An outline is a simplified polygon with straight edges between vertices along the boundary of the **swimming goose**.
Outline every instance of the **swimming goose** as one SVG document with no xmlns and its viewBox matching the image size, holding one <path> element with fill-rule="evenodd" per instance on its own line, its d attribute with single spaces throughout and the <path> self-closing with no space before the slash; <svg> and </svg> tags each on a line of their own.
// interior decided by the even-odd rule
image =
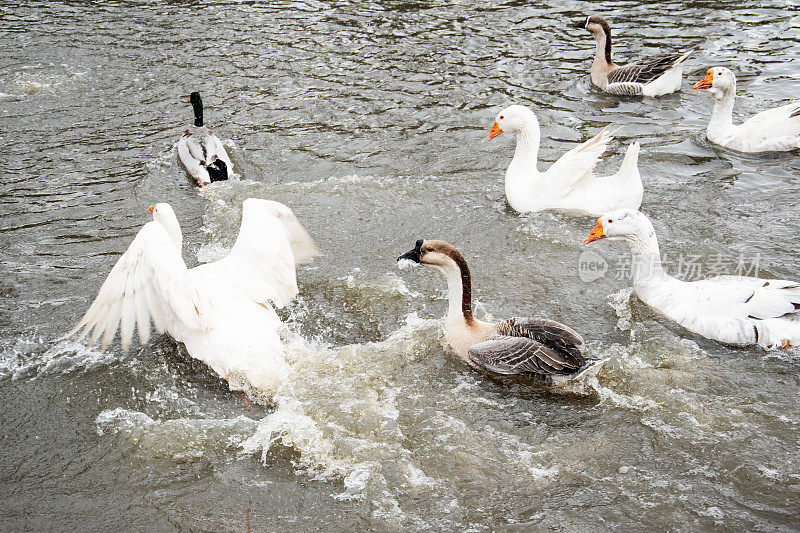
<svg viewBox="0 0 800 533">
<path fill-rule="evenodd" d="M 540 127 L 535 114 L 529 108 L 519 105 L 512 105 L 500 112 L 497 116 L 487 140 L 493 139 L 505 131 L 516 132 L 516 150 L 505 177 L 505 192 L 509 205 L 515 210 L 521 213 L 545 210 L 558 210 L 574 214 L 596 216 L 610 210 L 624 207 L 637 208 L 641 205 L 643 188 L 638 168 L 639 144 L 635 142 L 630 145 L 617 174 L 607 177 L 598 177 L 592 171 L 613 136 L 605 128 L 596 136 L 569 151 L 542 173 L 537 170 L 537 162 L 540 139 Z"/>
<path fill-rule="evenodd" d="M 547 381 L 573 375 L 587 367 L 587 362 L 581 354 L 582 338 L 570 328 L 557 322 L 535 318 L 513 318 L 497 323 L 484 322 L 473 318 L 471 302 L 471 278 L 467 264 L 462 254 L 452 245 L 444 241 L 419 239 L 414 248 L 397 259 L 401 269 L 410 264 L 420 264 L 434 268 L 445 276 L 448 286 L 449 307 L 444 326 L 451 348 L 471 367 L 502 375 L 519 375 Z"/>
<path fill-rule="evenodd" d="M 251 390 L 255 388 L 259 393 L 272 392 L 288 373 L 279 332 L 282 325 L 272 306 L 283 307 L 298 293 L 295 270 L 296 262 L 308 260 L 318 253 L 313 241 L 288 207 L 278 202 L 250 198 L 243 202 L 241 227 L 237 240 L 227 256 L 217 261 L 187 269 L 181 255 L 182 231 L 170 204 L 160 203 L 150 207 L 154 219 L 142 227 L 127 250 L 116 263 L 87 312 L 67 337 L 79 332 L 77 343 L 93 330 L 90 346 L 102 337 L 101 350 L 105 350 L 112 341 L 121 322 L 121 345 L 124 351 L 129 348 L 136 327 L 141 343 L 149 342 L 151 317 L 158 333 L 166 332 L 185 345 L 191 356 L 204 362 L 229 383 L 230 389 Z"/>
<path fill-rule="evenodd" d="M 598 219 L 595 227 L 585 240 L 584 244 L 606 238 L 626 241 L 632 253 L 632 270 L 636 295 L 646 304 L 690 331 L 719 342 L 732 345 L 759 345 L 766 348 L 779 346 L 785 348 L 800 344 L 800 283 L 783 280 L 769 280 L 738 276 L 720 276 L 699 281 L 685 282 L 669 276 L 662 268 L 658 242 L 652 223 L 643 213 L 634 210 L 624 209 L 609 213 Z"/>
<path fill-rule="evenodd" d="M 706 135 L 709 140 L 724 147 L 742 152 L 787 151 L 800 148 L 800 99 L 789 104 L 758 113 L 738 126 L 733 125 L 732 114 L 736 89 L 736 78 L 732 71 L 724 67 L 713 67 L 708 70 L 705 77 L 692 86 L 696 89 L 706 89 L 713 94 L 716 100 Z"/>
<path fill-rule="evenodd" d="M 691 50 L 681 54 L 671 54 L 643 60 L 625 65 L 614 64 L 611 55 L 611 30 L 606 20 L 598 16 L 589 16 L 584 20 L 577 23 L 573 27 L 588 30 L 596 39 L 596 52 L 590 71 L 592 83 L 604 91 L 616 95 L 644 96 L 655 97 L 681 90 L 682 62 L 691 54 Z"/>
<path fill-rule="evenodd" d="M 227 180 L 232 172 L 233 165 L 218 137 L 203 124 L 203 105 L 199 92 L 192 92 L 187 102 L 192 103 L 195 119 L 194 125 L 187 128 L 178 143 L 178 154 L 186 169 L 201 187 L 213 182 Z"/>
</svg>

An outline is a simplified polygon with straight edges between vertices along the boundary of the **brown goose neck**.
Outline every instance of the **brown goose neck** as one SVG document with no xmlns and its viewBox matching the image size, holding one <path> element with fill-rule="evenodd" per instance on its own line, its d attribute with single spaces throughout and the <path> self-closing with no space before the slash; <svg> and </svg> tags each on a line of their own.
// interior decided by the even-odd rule
<svg viewBox="0 0 800 533">
<path fill-rule="evenodd" d="M 456 251 L 451 256 L 460 270 L 461 283 L 462 287 L 461 309 L 465 321 L 469 324 L 473 323 L 475 320 L 473 316 L 471 302 L 471 275 L 465 259 L 460 253 Z"/>
<path fill-rule="evenodd" d="M 605 58 L 606 62 L 610 65 L 612 64 L 611 53 L 612 44 L 611 35 L 611 31 L 609 25 L 606 23 L 602 25 L 605 36 Z"/>
</svg>

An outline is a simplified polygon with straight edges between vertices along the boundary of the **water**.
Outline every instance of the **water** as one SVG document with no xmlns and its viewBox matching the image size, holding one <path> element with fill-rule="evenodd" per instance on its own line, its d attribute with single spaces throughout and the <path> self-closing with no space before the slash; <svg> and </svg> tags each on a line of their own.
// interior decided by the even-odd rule
<svg viewBox="0 0 800 533">
<path fill-rule="evenodd" d="M 712 107 L 711 95 L 688 88 L 712 65 L 727 65 L 739 75 L 738 118 L 797 97 L 799 87 L 800 13 L 797 3 L 756 2 L 604 3 L 602 11 L 612 22 L 617 60 L 694 47 L 682 93 L 655 100 L 615 99 L 590 88 L 587 73 L 594 45 L 587 33 L 567 28 L 597 6 L 591 2 L 361 3 L 292 2 L 259 7 L 244 3 L 36 3 L 0 7 L 0 162 L 4 170 L 0 185 L 0 406 L 0 517 L 6 530 L 182 530 L 243 531 L 249 505 L 253 530 L 462 530 L 479 531 L 651 529 L 797 530 L 800 513 L 800 383 L 796 353 L 730 349 L 688 334 L 646 309 L 612 271 L 590 284 L 580 281 L 576 264 L 594 220 L 543 213 L 520 218 L 506 207 L 501 180 L 514 148 L 507 136 L 482 144 L 496 112 L 509 103 L 531 105 L 543 125 L 542 158 L 546 163 L 608 124 L 620 128 L 599 173 L 610 174 L 633 139 L 642 142 L 643 210 L 652 217 L 668 256 L 757 261 L 763 276 L 796 279 L 800 161 L 796 153 L 745 157 L 709 145 L 702 134 Z M 270 406 L 256 405 L 235 394 L 166 336 L 129 352 L 71 349 L 55 340 L 77 320 L 157 200 L 172 203 L 184 229 L 186 262 L 212 259 L 234 242 L 241 201 L 254 195 L 290 204 L 326 254 L 298 272 L 302 294 L 283 314 L 294 334 L 288 349 L 295 373 Z M 479 312 L 497 317 L 533 315 L 564 321 L 586 337 L 591 356 L 609 358 L 597 374 L 565 391 L 497 382 L 468 369 L 444 346 L 439 319 L 445 311 L 445 283 L 434 271 L 397 271 L 394 260 L 419 238 L 444 238 L 462 249 L 473 272 Z M 180 98 L 194 89 L 203 93 L 207 122 L 225 142 L 241 179 L 196 191 L 177 161 L 175 144 L 192 111 Z M 624 247 L 598 242 L 593 249 L 611 261 Z"/>
</svg>

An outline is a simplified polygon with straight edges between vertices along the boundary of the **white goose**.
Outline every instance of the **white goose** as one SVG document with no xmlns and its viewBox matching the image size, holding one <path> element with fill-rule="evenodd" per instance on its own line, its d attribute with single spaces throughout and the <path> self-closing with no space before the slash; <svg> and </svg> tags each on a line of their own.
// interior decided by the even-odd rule
<svg viewBox="0 0 800 533">
<path fill-rule="evenodd" d="M 632 253 L 635 292 L 643 302 L 690 331 L 719 342 L 732 345 L 759 345 L 766 348 L 778 346 L 784 348 L 800 344 L 800 283 L 783 280 L 769 280 L 737 276 L 721 276 L 693 282 L 685 282 L 674 278 L 665 273 L 662 267 L 658 242 L 652 223 L 643 213 L 634 210 L 622 209 L 602 216 L 583 244 L 605 238 L 625 240 Z"/>
<path fill-rule="evenodd" d="M 203 105 L 199 92 L 192 92 L 187 102 L 192 103 L 195 119 L 194 125 L 187 128 L 178 143 L 178 154 L 187 171 L 196 181 L 201 188 L 213 182 L 227 180 L 232 172 L 233 165 L 220 140 L 211 130 L 204 126 L 203 117 Z"/>
<path fill-rule="evenodd" d="M 756 114 L 740 125 L 734 125 L 732 115 L 736 90 L 736 78 L 732 71 L 724 67 L 709 68 L 705 77 L 692 86 L 696 89 L 708 89 L 716 100 L 706 135 L 709 140 L 724 147 L 742 152 L 789 151 L 800 148 L 800 100 Z"/>
<path fill-rule="evenodd" d="M 636 209 L 641 205 L 643 188 L 638 168 L 639 143 L 634 142 L 629 147 L 618 171 L 614 176 L 598 177 L 593 173 L 593 169 L 613 137 L 605 128 L 597 135 L 563 155 L 544 172 L 538 172 L 537 165 L 540 137 L 540 128 L 536 116 L 529 108 L 519 105 L 512 105 L 500 112 L 497 116 L 487 140 L 491 140 L 505 131 L 516 132 L 516 150 L 505 177 L 505 193 L 508 202 L 513 209 L 521 213 L 549 210 L 558 210 L 573 214 L 596 216 L 610 210 L 625 207 Z"/>
<path fill-rule="evenodd" d="M 288 370 L 279 333 L 282 324 L 271 305 L 282 307 L 298 293 L 294 264 L 318 254 L 313 241 L 288 207 L 277 202 L 259 199 L 248 199 L 243 203 L 241 228 L 237 240 L 227 256 L 215 262 L 187 269 L 181 255 L 182 237 L 180 226 L 170 204 L 160 203 L 150 207 L 154 219 L 142 227 L 125 253 L 119 258 L 87 312 L 67 337 L 81 330 L 76 342 L 81 341 L 92 329 L 91 346 L 102 336 L 102 350 L 111 343 L 121 322 L 121 345 L 125 351 L 131 345 L 135 327 L 143 344 L 149 342 L 151 317 L 158 333 L 166 332 L 185 345 L 190 355 L 208 365 L 233 388 L 269 394 L 286 377 Z"/>
<path fill-rule="evenodd" d="M 419 239 L 413 249 L 398 258 L 401 268 L 409 262 L 434 268 L 445 276 L 448 286 L 449 307 L 444 326 L 450 345 L 460 358 L 472 367 L 496 374 L 510 376 L 523 376 L 550 383 L 564 380 L 579 373 L 593 364 L 597 360 L 585 360 L 581 352 L 583 340 L 577 333 L 565 325 L 549 320 L 534 318 L 513 318 L 497 323 L 486 322 L 475 319 L 472 313 L 471 296 L 471 278 L 468 266 L 463 256 L 455 247 L 444 241 Z"/>
<path fill-rule="evenodd" d="M 616 95 L 643 96 L 656 97 L 680 90 L 682 78 L 682 63 L 690 55 L 691 51 L 680 54 L 671 54 L 647 59 L 624 65 L 613 64 L 611 53 L 611 30 L 606 20 L 598 16 L 589 16 L 584 20 L 576 23 L 574 27 L 588 30 L 596 39 L 596 53 L 590 70 L 591 82 L 605 92 Z"/>
</svg>

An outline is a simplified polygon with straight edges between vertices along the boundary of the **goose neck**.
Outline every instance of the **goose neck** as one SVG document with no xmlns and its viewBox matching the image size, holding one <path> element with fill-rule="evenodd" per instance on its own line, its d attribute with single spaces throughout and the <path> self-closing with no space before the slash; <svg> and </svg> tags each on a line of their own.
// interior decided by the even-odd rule
<svg viewBox="0 0 800 533">
<path fill-rule="evenodd" d="M 646 285 L 663 281 L 667 276 L 663 269 L 658 241 L 654 231 L 646 235 L 637 235 L 627 237 L 628 244 L 632 255 L 631 273 L 633 277 L 635 286 Z"/>
<path fill-rule="evenodd" d="M 456 319 L 460 321 L 464 321 L 467 325 L 474 323 L 471 304 L 471 278 L 470 273 L 465 261 L 462 259 L 458 261 L 454 259 L 451 264 L 441 267 L 437 267 L 444 275 L 447 281 L 448 287 L 448 296 L 449 304 L 447 318 L 449 320 Z"/>
<path fill-rule="evenodd" d="M 735 97 L 735 90 L 729 90 L 724 93 L 722 97 L 716 100 L 708 128 L 709 131 L 729 129 L 733 127 L 732 115 Z"/>
<path fill-rule="evenodd" d="M 516 163 L 524 162 L 529 165 L 532 164 L 535 169 L 537 160 L 540 141 L 540 133 L 538 123 L 531 121 L 524 123 L 516 132 L 516 147 L 513 162 Z"/>
<path fill-rule="evenodd" d="M 594 34 L 596 41 L 596 50 L 592 68 L 606 68 L 612 66 L 611 51 L 612 43 L 610 34 L 610 30 L 606 31 L 600 32 Z"/>
</svg>

